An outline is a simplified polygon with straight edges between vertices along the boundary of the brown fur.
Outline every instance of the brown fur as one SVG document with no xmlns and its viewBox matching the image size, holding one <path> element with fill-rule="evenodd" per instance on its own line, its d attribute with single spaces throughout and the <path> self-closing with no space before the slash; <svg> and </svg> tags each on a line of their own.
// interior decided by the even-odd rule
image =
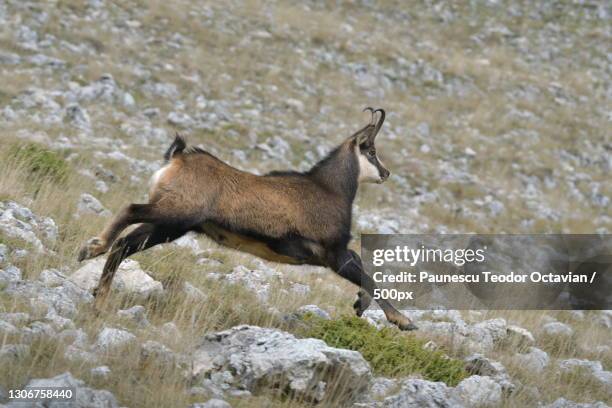
<svg viewBox="0 0 612 408">
<path fill-rule="evenodd" d="M 165 209 L 170 213 L 183 213 L 195 218 L 211 218 L 216 221 L 224 220 L 238 230 L 246 230 L 275 238 L 281 238 L 289 234 L 298 232 L 307 239 L 318 242 L 330 242 L 340 237 L 339 227 L 347 216 L 345 198 L 336 192 L 302 177 L 290 176 L 260 176 L 242 171 L 230 166 L 207 153 L 195 154 L 179 154 L 171 160 L 169 169 L 162 176 L 152 192 L 150 202 L 156 206 Z M 351 142 L 346 142 L 342 148 L 349 155 Z"/>
</svg>

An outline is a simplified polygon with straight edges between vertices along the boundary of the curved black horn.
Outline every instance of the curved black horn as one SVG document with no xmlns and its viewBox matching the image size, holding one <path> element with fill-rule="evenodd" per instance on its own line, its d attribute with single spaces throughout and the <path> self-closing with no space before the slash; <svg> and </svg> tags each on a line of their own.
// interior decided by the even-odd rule
<svg viewBox="0 0 612 408">
<path fill-rule="evenodd" d="M 376 122 L 376 127 L 374 132 L 374 136 L 377 134 L 380 129 L 381 128 L 386 116 L 385 111 L 381 108 L 374 110 L 373 114 L 377 113 L 375 112 L 380 112 L 380 117 L 377 123 Z"/>
<path fill-rule="evenodd" d="M 365 108 L 364 108 L 363 112 L 370 111 L 372 116 L 371 115 L 371 119 L 370 124 L 374 124 L 374 120 L 375 114 L 376 111 L 371 107 L 367 107 Z"/>
</svg>

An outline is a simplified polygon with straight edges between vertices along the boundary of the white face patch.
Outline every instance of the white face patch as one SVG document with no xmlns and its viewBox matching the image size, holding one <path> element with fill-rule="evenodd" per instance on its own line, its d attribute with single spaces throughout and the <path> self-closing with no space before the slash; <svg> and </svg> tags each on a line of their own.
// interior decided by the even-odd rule
<svg viewBox="0 0 612 408">
<path fill-rule="evenodd" d="M 359 168 L 359 176 L 358 181 L 361 183 L 376 183 L 380 181 L 380 177 L 379 173 L 378 168 L 367 159 L 361 152 L 358 146 L 356 148 L 356 153 L 358 158 Z"/>
</svg>

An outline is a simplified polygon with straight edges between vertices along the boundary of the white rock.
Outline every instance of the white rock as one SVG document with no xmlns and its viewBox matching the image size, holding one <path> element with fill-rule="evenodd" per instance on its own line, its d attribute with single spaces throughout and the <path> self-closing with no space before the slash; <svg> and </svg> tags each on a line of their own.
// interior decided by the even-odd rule
<svg viewBox="0 0 612 408">
<path fill-rule="evenodd" d="M 148 327 L 150 324 L 147 318 L 146 309 L 140 305 L 136 305 L 128 309 L 119 310 L 117 313 L 118 316 L 131 322 L 141 327 Z"/>
<path fill-rule="evenodd" d="M 101 378 L 102 379 L 106 379 L 111 373 L 111 369 L 107 366 L 99 366 L 91 369 L 90 372 L 93 377 Z"/>
<path fill-rule="evenodd" d="M 193 125 L 194 123 L 193 119 L 185 113 L 181 112 L 172 112 L 168 114 L 167 120 L 169 124 L 179 127 L 183 128 L 187 128 Z"/>
<path fill-rule="evenodd" d="M 604 370 L 600 361 L 594 361 L 582 359 L 577 359 L 570 359 L 559 361 L 558 365 L 561 371 L 566 372 L 581 371 L 591 376 L 591 378 L 601 386 L 603 390 L 607 390 L 608 394 L 612 396 L 612 372 Z"/>
<path fill-rule="evenodd" d="M 553 337 L 563 336 L 564 337 L 571 337 L 574 332 L 572 328 L 567 324 L 556 321 L 547 323 L 542 326 L 542 330 L 543 334 Z"/>
<path fill-rule="evenodd" d="M 188 282 L 184 282 L 183 287 L 183 292 L 187 297 L 188 298 L 195 301 L 203 301 L 207 299 L 207 297 L 205 293 L 201 290 L 190 283 Z"/>
<path fill-rule="evenodd" d="M 0 269 L 0 283 L 6 284 L 10 282 L 19 282 L 22 278 L 21 270 L 13 265 L 9 265 L 4 269 Z"/>
<path fill-rule="evenodd" d="M 144 271 L 140 267 L 139 262 L 129 259 L 122 262 L 117 271 L 112 284 L 113 289 L 124 291 L 128 293 L 135 294 L 145 297 L 150 295 L 162 293 L 163 289 L 162 284 L 152 278 Z M 90 291 L 97 286 L 105 262 L 105 258 L 97 258 L 88 262 L 71 275 L 69 279 L 81 288 Z"/>
<path fill-rule="evenodd" d="M 107 193 L 109 190 L 109 188 L 107 184 L 102 180 L 96 180 L 94 184 L 96 190 L 102 193 Z"/>
<path fill-rule="evenodd" d="M 110 352 L 116 349 L 127 345 L 136 339 L 136 336 L 127 331 L 120 329 L 105 327 L 99 333 L 94 346 L 96 350 L 103 352 Z"/>
<path fill-rule="evenodd" d="M 70 373 L 66 372 L 55 377 L 46 379 L 34 379 L 29 381 L 25 388 L 50 388 L 63 387 L 72 388 L 75 392 L 75 400 L 71 403 L 71 407 L 78 408 L 118 408 L 118 404 L 113 394 L 105 390 L 98 390 L 87 387 L 83 381 L 74 378 Z M 16 408 L 22 405 L 19 403 L 13 403 Z M 7 405 L 12 408 L 14 407 L 11 404 Z"/>
<path fill-rule="evenodd" d="M 564 398 L 559 398 L 552 403 L 547 405 L 543 406 L 543 408 L 611 408 L 603 402 L 587 403 L 578 403 L 568 400 Z"/>
<path fill-rule="evenodd" d="M 142 344 L 141 349 L 141 357 L 143 361 L 146 360 L 153 361 L 157 364 L 168 366 L 174 365 L 177 360 L 177 355 L 170 349 L 160 342 L 149 340 Z"/>
<path fill-rule="evenodd" d="M 209 378 L 220 387 L 244 390 L 256 393 L 264 389 L 280 389 L 314 401 L 321 401 L 328 392 L 327 383 L 342 375 L 344 379 L 342 391 L 350 395 L 356 396 L 368 387 L 371 377 L 369 365 L 358 352 L 329 347 L 323 341 L 316 339 L 298 339 L 288 333 L 273 329 L 242 325 L 228 330 L 207 335 L 193 354 L 193 366 L 192 375 L 202 381 Z"/>
<path fill-rule="evenodd" d="M 535 338 L 531 332 L 519 326 L 509 325 L 507 328 L 507 341 L 511 342 L 518 347 L 522 347 L 531 346 L 535 344 Z"/>
<path fill-rule="evenodd" d="M 270 281 L 274 280 L 279 281 L 283 280 L 281 274 L 273 270 L 260 268 L 253 270 L 251 270 L 242 265 L 239 265 L 234 268 L 230 274 L 219 276 L 225 281 L 232 284 L 239 284 L 244 286 L 255 293 L 261 302 L 267 302 L 270 294 Z"/>
<path fill-rule="evenodd" d="M 529 347 L 526 353 L 523 353 L 515 355 L 514 358 L 520 366 L 537 373 L 541 372 L 548 366 L 550 359 L 547 353 L 539 348 L 533 347 Z"/>
<path fill-rule="evenodd" d="M 377 377 L 372 380 L 372 384 L 369 391 L 369 396 L 378 399 L 385 397 L 398 386 L 398 382 L 396 379 L 392 379 L 383 377 Z"/>
<path fill-rule="evenodd" d="M 188 408 L 231 408 L 231 405 L 225 401 L 221 399 L 215 398 L 213 398 L 204 403 L 197 403 L 193 404 Z"/>
<path fill-rule="evenodd" d="M 194 232 L 189 232 L 173 242 L 173 244 L 182 248 L 190 249 L 196 256 L 204 252 L 200 246 L 195 234 Z"/>
<path fill-rule="evenodd" d="M 5 337 L 3 336 L 10 335 L 15 335 L 19 333 L 19 330 L 12 324 L 8 322 L 0 320 L 0 336 Z"/>
<path fill-rule="evenodd" d="M 159 329 L 160 334 L 166 339 L 171 340 L 177 340 L 181 338 L 182 336 L 180 329 L 178 328 L 174 322 L 165 322 Z"/>
<path fill-rule="evenodd" d="M 6 313 L 0 313 L 0 321 L 5 321 L 13 325 L 17 325 L 18 326 L 26 324 L 31 318 L 29 314 L 24 312 L 10 312 Z"/>
<path fill-rule="evenodd" d="M 299 283 L 292 283 L 290 290 L 291 292 L 301 296 L 305 296 L 309 294 L 310 292 L 310 288 L 308 285 Z"/>
<path fill-rule="evenodd" d="M 91 131 L 91 120 L 86 110 L 74 102 L 66 107 L 65 117 L 68 122 L 73 126 L 84 131 Z"/>
<path fill-rule="evenodd" d="M 496 406 L 501 404 L 502 396 L 502 389 L 500 385 L 488 376 L 484 376 L 474 375 L 460 382 L 457 386 L 454 391 L 461 400 L 469 407 L 475 407 Z"/>
<path fill-rule="evenodd" d="M 11 201 L 7 202 L 0 201 L 0 231 L 9 237 L 18 238 L 31 244 L 40 252 L 44 252 L 44 246 L 42 240 L 46 240 L 53 244 L 56 240 L 58 233 L 57 227 L 54 221 L 50 218 L 36 216 L 30 209 Z"/>
<path fill-rule="evenodd" d="M 484 355 L 476 353 L 464 359 L 466 363 L 465 368 L 471 374 L 489 377 L 501 386 L 502 390 L 506 393 L 511 393 L 516 387 L 512 381 L 505 368 L 501 363 L 487 358 Z"/>
<path fill-rule="evenodd" d="M 454 390 L 442 382 L 433 382 L 420 379 L 407 379 L 402 382 L 400 390 L 395 394 L 386 398 L 382 402 L 381 407 L 388 408 L 440 408 L 444 407 L 461 408 L 464 406 L 460 398 L 455 394 Z"/>
<path fill-rule="evenodd" d="M 8 260 L 8 248 L 5 244 L 1 244 L 0 242 L 0 264 L 3 263 Z"/>
<path fill-rule="evenodd" d="M 296 99 L 290 98 L 289 98 L 284 101 L 287 105 L 287 106 L 293 109 L 297 112 L 299 113 L 303 113 L 305 108 L 304 103 L 301 101 Z"/>
<path fill-rule="evenodd" d="M 90 214 L 106 217 L 110 216 L 111 212 L 104 207 L 100 202 L 100 201 L 93 196 L 84 192 L 80 197 L 77 206 L 77 215 Z"/>
<path fill-rule="evenodd" d="M 308 313 L 312 313 L 313 315 L 317 316 L 326 320 L 330 320 L 331 318 L 329 314 L 329 313 L 324 310 L 323 310 L 316 305 L 311 304 L 309 305 L 304 305 L 297 309 L 296 314 L 299 315 L 303 315 Z"/>
</svg>

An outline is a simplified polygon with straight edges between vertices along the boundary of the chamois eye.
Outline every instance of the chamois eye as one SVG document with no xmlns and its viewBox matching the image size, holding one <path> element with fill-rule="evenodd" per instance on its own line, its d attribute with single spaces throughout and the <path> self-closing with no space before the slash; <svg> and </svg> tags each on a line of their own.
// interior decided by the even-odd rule
<svg viewBox="0 0 612 408">
<path fill-rule="evenodd" d="M 374 149 L 372 149 L 367 152 L 368 156 L 373 157 L 375 156 L 376 152 Z"/>
</svg>

